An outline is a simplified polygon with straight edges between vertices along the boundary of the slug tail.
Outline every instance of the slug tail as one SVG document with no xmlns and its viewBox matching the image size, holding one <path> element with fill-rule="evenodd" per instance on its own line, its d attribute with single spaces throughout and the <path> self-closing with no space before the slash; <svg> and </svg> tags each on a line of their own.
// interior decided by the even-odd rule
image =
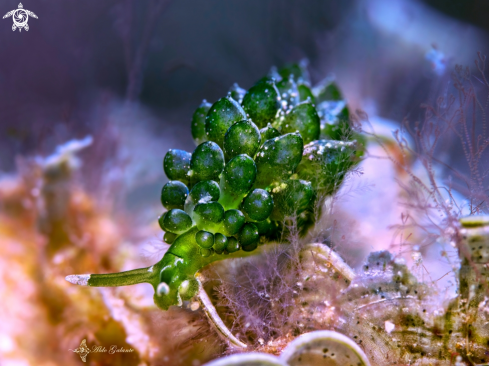
<svg viewBox="0 0 489 366">
<path fill-rule="evenodd" d="M 158 281 L 156 272 L 153 272 L 153 266 L 149 267 L 122 272 L 105 274 L 78 274 L 66 276 L 66 280 L 72 284 L 84 286 L 103 287 L 113 287 L 124 286 L 142 283 L 149 283 L 153 284 Z"/>
</svg>

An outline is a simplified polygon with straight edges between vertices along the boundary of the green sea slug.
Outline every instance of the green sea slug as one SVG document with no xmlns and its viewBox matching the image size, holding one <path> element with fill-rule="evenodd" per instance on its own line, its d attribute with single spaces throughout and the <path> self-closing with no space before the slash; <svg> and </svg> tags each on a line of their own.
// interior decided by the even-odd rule
<svg viewBox="0 0 489 366">
<path fill-rule="evenodd" d="M 250 255 L 260 246 L 283 236 L 289 220 L 295 220 L 303 233 L 314 218 L 313 212 L 320 206 L 326 197 L 337 191 L 346 174 L 357 162 L 363 148 L 362 137 L 350 128 L 347 108 L 336 85 L 331 81 L 323 82 L 320 87 L 311 88 L 306 70 L 300 65 L 294 64 L 261 79 L 246 92 L 235 84 L 228 94 L 211 105 L 205 101 L 199 106 L 193 116 L 191 127 L 192 135 L 197 146 L 193 152 L 172 149 L 163 157 L 163 168 L 170 181 L 163 186 L 160 203 L 167 209 L 157 220 L 165 233 L 164 240 L 171 245 L 160 261 L 152 266 L 119 273 L 103 274 L 69 275 L 66 280 L 79 285 L 96 286 L 123 286 L 146 282 L 153 285 L 155 305 L 165 310 L 197 295 L 201 285 L 196 274 L 212 262 Z M 343 108 L 334 108 L 339 102 Z"/>
</svg>

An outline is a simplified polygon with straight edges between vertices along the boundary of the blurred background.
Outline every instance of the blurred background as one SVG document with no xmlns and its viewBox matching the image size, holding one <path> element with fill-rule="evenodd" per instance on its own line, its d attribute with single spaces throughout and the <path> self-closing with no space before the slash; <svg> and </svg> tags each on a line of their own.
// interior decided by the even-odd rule
<svg viewBox="0 0 489 366">
<path fill-rule="evenodd" d="M 12 31 L 12 18 L 0 20 L 0 298 L 9 300 L 0 305 L 0 366 L 79 364 L 78 356 L 64 351 L 77 345 L 85 336 L 91 344 L 120 344 L 137 348 L 137 356 L 104 359 L 91 355 L 92 364 L 198 365 L 224 351 L 202 316 L 178 310 L 166 312 L 151 308 L 151 291 L 138 287 L 134 292 L 73 290 L 64 280 L 65 274 L 115 271 L 149 265 L 159 259 L 163 236 L 155 219 L 162 209 L 159 201 L 160 189 L 166 181 L 161 162 L 170 147 L 192 151 L 195 147 L 190 132 L 190 118 L 203 99 L 212 103 L 226 94 L 235 81 L 246 90 L 273 67 L 308 59 L 313 85 L 333 73 L 351 109 L 365 111 L 387 137 L 406 118 L 413 122 L 425 119 L 422 103 L 431 104 L 454 90 L 451 75 L 456 64 L 473 67 L 478 52 L 489 53 L 489 0 L 340 0 L 119 0 L 79 1 L 26 0 L 22 5 L 39 17 L 29 19 L 29 31 Z M 392 204 L 399 197 L 399 187 L 393 189 L 398 172 L 374 160 L 367 160 L 363 167 L 369 194 L 346 202 L 341 208 L 351 220 L 363 220 L 364 226 L 351 230 L 350 254 L 341 253 L 357 267 L 371 250 L 388 247 L 393 234 L 386 229 L 400 219 L 399 207 L 387 209 L 381 203 Z M 48 157 L 60 144 L 91 135 L 94 142 L 79 153 L 81 168 L 53 177 L 35 157 Z M 459 146 L 446 143 L 441 152 L 445 163 L 467 173 L 467 165 Z M 0 16 L 18 7 L 19 0 L 5 0 L 0 3 Z M 446 268 L 434 268 L 433 279 L 444 275 Z M 204 335 L 215 348 L 199 343 Z M 194 327 L 184 333 L 181 321 Z M 38 331 L 27 331 L 35 321 Z M 143 299 L 135 306 L 131 299 Z"/>
<path fill-rule="evenodd" d="M 455 64 L 472 65 L 478 51 L 486 52 L 489 4 L 484 0 L 450 1 L 427 0 L 423 1 L 354 0 L 336 1 L 312 0 L 251 0 L 244 2 L 218 0 L 204 1 L 193 0 L 61 1 L 36 0 L 23 6 L 38 15 L 39 19 L 29 18 L 30 31 L 11 32 L 11 18 L 1 20 L 0 44 L 0 172 L 14 172 L 16 155 L 50 154 L 58 143 L 89 134 L 107 136 L 107 127 L 117 130 L 117 139 L 127 163 L 125 169 L 136 169 L 139 182 L 132 193 L 136 205 L 145 195 L 158 194 L 164 172 L 155 168 L 169 147 L 193 150 L 193 143 L 189 137 L 191 114 L 204 98 L 212 103 L 225 94 L 234 81 L 246 89 L 273 66 L 308 58 L 313 81 L 317 82 L 329 73 L 334 73 L 351 106 L 394 121 L 420 118 L 420 103 L 432 100 L 446 89 L 447 80 Z M 18 7 L 17 1 L 7 0 L 1 4 L 3 14 Z M 426 56 L 434 46 L 437 52 L 431 58 Z"/>
</svg>

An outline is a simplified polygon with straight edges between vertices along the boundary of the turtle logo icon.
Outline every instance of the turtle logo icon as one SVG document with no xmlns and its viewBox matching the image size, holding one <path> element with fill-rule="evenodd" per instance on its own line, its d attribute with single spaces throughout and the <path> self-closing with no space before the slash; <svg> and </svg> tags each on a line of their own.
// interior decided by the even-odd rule
<svg viewBox="0 0 489 366">
<path fill-rule="evenodd" d="M 13 24 L 12 29 L 14 31 L 18 28 L 20 33 L 23 27 L 27 32 L 29 29 L 28 22 L 29 16 L 33 17 L 37 19 L 39 17 L 32 12 L 28 10 L 23 9 L 23 7 L 22 3 L 19 3 L 18 8 L 9 12 L 3 16 L 3 19 L 12 16 L 13 20 Z"/>
</svg>

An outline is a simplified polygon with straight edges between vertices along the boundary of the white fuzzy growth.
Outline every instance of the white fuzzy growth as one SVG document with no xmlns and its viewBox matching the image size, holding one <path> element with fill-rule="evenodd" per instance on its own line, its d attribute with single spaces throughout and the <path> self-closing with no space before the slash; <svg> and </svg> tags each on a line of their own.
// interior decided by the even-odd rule
<svg viewBox="0 0 489 366">
<path fill-rule="evenodd" d="M 71 283 L 76 285 L 87 286 L 88 286 L 88 281 L 90 278 L 90 274 L 81 274 L 79 275 L 69 275 L 65 277 L 66 280 Z"/>
<path fill-rule="evenodd" d="M 58 146 L 53 154 L 45 158 L 40 160 L 42 164 L 45 168 L 49 168 L 60 164 L 65 162 L 69 165 L 71 169 L 76 169 L 81 165 L 80 161 L 75 156 L 78 152 L 84 149 L 92 144 L 93 140 L 92 136 L 86 136 L 84 139 L 78 140 L 75 139 Z"/>
<path fill-rule="evenodd" d="M 385 321 L 385 331 L 390 334 L 395 328 L 395 324 L 393 324 L 393 323 L 389 321 Z"/>
</svg>

